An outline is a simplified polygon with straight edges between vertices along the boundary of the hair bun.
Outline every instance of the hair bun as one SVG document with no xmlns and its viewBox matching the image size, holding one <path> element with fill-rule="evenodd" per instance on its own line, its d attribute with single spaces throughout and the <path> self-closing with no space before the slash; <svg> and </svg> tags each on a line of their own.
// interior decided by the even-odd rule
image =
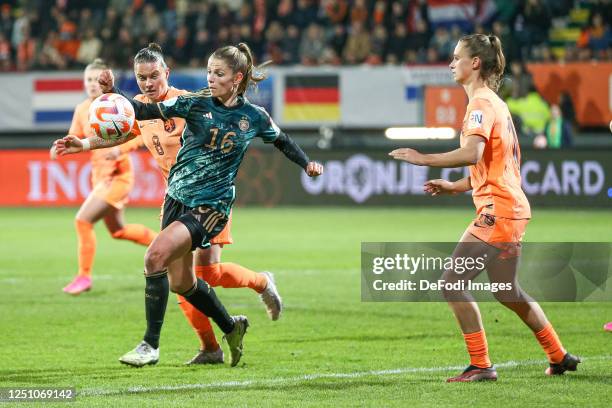
<svg viewBox="0 0 612 408">
<path fill-rule="evenodd" d="M 150 43 L 149 43 L 147 48 L 152 51 L 153 51 L 157 52 L 161 54 L 162 53 L 162 49 L 160 45 L 156 43 L 152 42 Z"/>
</svg>

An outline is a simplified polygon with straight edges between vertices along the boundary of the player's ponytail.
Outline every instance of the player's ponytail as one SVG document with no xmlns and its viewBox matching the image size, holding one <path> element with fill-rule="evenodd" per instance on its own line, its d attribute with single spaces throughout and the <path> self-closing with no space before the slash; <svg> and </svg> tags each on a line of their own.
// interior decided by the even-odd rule
<svg viewBox="0 0 612 408">
<path fill-rule="evenodd" d="M 244 75 L 242 81 L 238 84 L 237 95 L 243 95 L 249 86 L 253 86 L 266 78 L 265 73 L 261 71 L 264 67 L 270 64 L 270 60 L 256 67 L 254 65 L 254 61 L 252 53 L 249 46 L 245 43 L 240 43 L 236 46 L 226 46 L 218 49 L 212 54 L 211 58 L 222 59 L 231 68 L 234 73 L 240 72 Z"/>
<path fill-rule="evenodd" d="M 505 58 L 502 49 L 502 44 L 498 37 L 494 35 L 473 34 L 462 37 L 460 40 L 468 51 L 470 57 L 478 57 L 481 61 L 480 75 L 485 81 L 488 86 L 495 91 L 499 90 L 505 68 Z"/>
<path fill-rule="evenodd" d="M 156 43 L 150 43 L 147 47 L 142 49 L 138 52 L 134 58 L 134 64 L 143 63 L 159 63 L 163 68 L 167 68 L 164 58 L 161 46 Z"/>
<path fill-rule="evenodd" d="M 108 69 L 108 67 L 104 60 L 100 58 L 95 58 L 91 63 L 87 65 L 85 69 L 88 70 L 93 69 L 97 69 L 101 70 Z"/>
</svg>

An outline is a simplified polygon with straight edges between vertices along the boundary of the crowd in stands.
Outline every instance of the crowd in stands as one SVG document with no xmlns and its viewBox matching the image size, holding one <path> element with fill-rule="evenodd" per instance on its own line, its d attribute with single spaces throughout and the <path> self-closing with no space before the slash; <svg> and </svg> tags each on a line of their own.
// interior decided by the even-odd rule
<svg viewBox="0 0 612 408">
<path fill-rule="evenodd" d="M 211 51 L 218 46 L 246 41 L 253 49 L 258 61 L 271 59 L 276 65 L 425 64 L 447 63 L 458 38 L 466 32 L 492 32 L 501 37 L 508 61 L 535 61 L 612 59 L 612 35 L 610 29 L 612 6 L 611 0 L 476 0 L 472 2 L 473 15 L 458 21 L 439 21 L 432 19 L 432 8 L 426 0 L 215 0 L 12 0 L 0 4 L 0 71 L 14 71 L 76 69 L 83 67 L 97 57 L 107 60 L 113 67 L 124 68 L 131 66 L 131 57 L 152 40 L 162 45 L 171 67 L 203 67 Z"/>
</svg>

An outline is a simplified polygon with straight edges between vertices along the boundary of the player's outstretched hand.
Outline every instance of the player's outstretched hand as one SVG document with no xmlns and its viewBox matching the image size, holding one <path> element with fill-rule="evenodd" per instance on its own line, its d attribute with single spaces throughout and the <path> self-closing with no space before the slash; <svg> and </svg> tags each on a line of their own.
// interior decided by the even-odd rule
<svg viewBox="0 0 612 408">
<path fill-rule="evenodd" d="M 100 72 L 98 79 L 98 82 L 100 86 L 103 93 L 109 93 L 111 92 L 114 85 L 114 77 L 112 71 L 109 69 L 105 69 Z"/>
<path fill-rule="evenodd" d="M 319 176 L 323 173 L 324 169 L 323 165 L 319 163 L 312 161 L 314 162 L 309 162 L 305 170 L 308 176 L 313 177 Z"/>
<path fill-rule="evenodd" d="M 83 150 L 83 146 L 81 140 L 77 137 L 73 135 L 68 135 L 63 138 L 55 141 L 51 149 L 51 158 L 54 159 L 58 156 L 63 156 L 65 155 L 78 153 Z"/>
<path fill-rule="evenodd" d="M 428 180 L 424 185 L 424 189 L 425 193 L 430 194 L 433 196 L 444 194 L 454 194 L 455 192 L 453 187 L 453 183 L 449 181 L 441 179 Z"/>
<path fill-rule="evenodd" d="M 389 155 L 395 159 L 405 161 L 417 165 L 423 165 L 423 157 L 424 155 L 413 149 L 409 148 L 402 148 L 391 151 Z"/>
</svg>

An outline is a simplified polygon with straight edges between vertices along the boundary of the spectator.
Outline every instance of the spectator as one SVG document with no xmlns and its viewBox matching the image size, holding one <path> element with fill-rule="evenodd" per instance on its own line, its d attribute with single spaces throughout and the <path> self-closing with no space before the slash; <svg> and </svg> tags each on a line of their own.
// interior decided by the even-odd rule
<svg viewBox="0 0 612 408">
<path fill-rule="evenodd" d="M 294 13 L 294 20 L 295 24 L 302 30 L 306 29 L 308 27 L 317 22 L 317 18 L 318 10 L 314 4 L 312 0 L 298 0 L 296 9 Z"/>
<path fill-rule="evenodd" d="M 506 102 L 511 113 L 521 118 L 522 126 L 521 132 L 531 138 L 544 133 L 546 123 L 550 118 L 550 110 L 548 104 L 541 96 L 533 86 L 532 86 L 527 95 L 521 98 L 508 98 Z"/>
<path fill-rule="evenodd" d="M 273 21 L 269 26 L 266 32 L 266 40 L 267 44 L 264 53 L 264 60 L 270 60 L 276 65 L 281 65 L 284 61 L 282 41 L 286 37 L 281 23 L 277 21 Z"/>
<path fill-rule="evenodd" d="M 492 30 L 493 34 L 497 36 L 501 41 L 504 46 L 503 52 L 506 59 L 507 64 L 508 64 L 515 60 L 520 58 L 520 49 L 517 45 L 517 42 L 508 26 L 501 21 L 495 21 L 492 26 Z"/>
<path fill-rule="evenodd" d="M 371 38 L 369 33 L 364 28 L 362 23 L 358 22 L 354 22 L 351 27 L 351 30 L 347 39 L 346 45 L 344 49 L 343 57 L 346 63 L 351 64 L 356 64 L 364 62 L 371 50 Z"/>
<path fill-rule="evenodd" d="M 64 14 L 60 14 L 58 22 L 59 30 L 59 36 L 58 49 L 61 54 L 66 58 L 69 65 L 73 64 L 77 60 L 77 55 L 80 45 L 80 40 L 76 36 L 77 25 L 73 21 L 67 18 Z"/>
<path fill-rule="evenodd" d="M 555 104 L 551 106 L 551 118 L 546 124 L 544 134 L 546 138 L 546 144 L 547 148 L 552 149 L 571 148 L 573 143 L 571 127 L 562 116 L 560 106 Z"/>
<path fill-rule="evenodd" d="M 289 25 L 286 30 L 286 34 L 281 41 L 281 45 L 283 56 L 283 63 L 291 65 L 299 64 L 300 60 L 300 32 L 297 26 L 293 25 Z"/>
<path fill-rule="evenodd" d="M 444 26 L 440 26 L 436 28 L 434 35 L 431 40 L 429 46 L 430 49 L 434 48 L 438 57 L 438 62 L 449 60 L 453 50 L 454 46 L 449 32 Z M 433 63 L 433 61 L 429 61 L 427 62 Z M 428 50 L 428 56 L 430 53 Z"/>
<path fill-rule="evenodd" d="M 387 39 L 387 32 L 385 28 L 382 24 L 377 24 L 379 25 L 374 26 L 371 39 L 371 48 L 370 55 L 368 58 L 368 63 L 372 65 L 378 65 L 382 63 L 386 57 Z"/>
<path fill-rule="evenodd" d="M 0 7 L 0 31 L 4 36 L 7 41 L 11 37 L 12 33 L 13 25 L 13 19 L 11 15 L 11 6 L 8 4 L 2 4 Z"/>
<path fill-rule="evenodd" d="M 408 48 L 408 39 L 406 33 L 406 27 L 403 23 L 399 23 L 395 25 L 394 33 L 390 37 L 388 43 L 387 50 L 387 54 L 386 61 L 389 63 L 398 63 L 402 61 L 405 50 Z"/>
<path fill-rule="evenodd" d="M 12 58 L 11 45 L 4 33 L 0 29 L 0 71 L 9 71 L 12 67 Z"/>
<path fill-rule="evenodd" d="M 324 65 L 327 65 L 338 66 L 342 64 L 342 60 L 337 52 L 332 47 L 328 46 L 327 45 L 323 51 L 323 54 L 320 63 Z"/>
<path fill-rule="evenodd" d="M 588 47 L 595 56 L 605 58 L 605 53 L 612 44 L 612 36 L 609 25 L 604 23 L 602 14 L 596 12 L 592 17 L 592 23 L 583 30 L 578 40 L 578 46 L 582 48 Z"/>
<path fill-rule="evenodd" d="M 399 24 L 406 26 L 407 22 L 407 13 L 401 1 L 395 0 L 391 5 L 391 10 L 389 18 L 387 24 L 390 27 L 395 27 Z"/>
<path fill-rule="evenodd" d="M 191 46 L 191 42 L 189 32 L 185 25 L 181 25 L 178 29 L 175 37 L 173 47 L 171 47 L 171 54 L 177 64 L 182 65 L 186 65 L 189 61 L 190 52 Z"/>
<path fill-rule="evenodd" d="M 388 23 L 389 17 L 387 13 L 387 4 L 385 0 L 377 0 L 374 4 L 372 15 L 372 26 L 374 27 L 378 26 L 382 26 Z"/>
<path fill-rule="evenodd" d="M 415 24 L 415 31 L 408 34 L 406 39 L 404 47 L 408 47 L 410 50 L 414 50 L 418 54 L 424 54 L 428 47 L 430 36 L 428 27 L 426 21 L 422 20 L 418 20 Z"/>
<path fill-rule="evenodd" d="M 431 65 L 435 65 L 440 63 L 441 59 L 441 57 L 439 53 L 437 48 L 433 47 L 429 47 L 426 51 L 426 63 Z"/>
<path fill-rule="evenodd" d="M 154 36 L 159 30 L 162 26 L 161 18 L 159 14 L 155 9 L 155 7 L 151 4 L 146 4 L 143 9 L 142 14 L 143 14 L 142 23 L 142 27 L 144 34 L 150 37 Z"/>
<path fill-rule="evenodd" d="M 19 37 L 20 41 L 17 45 L 16 49 L 17 61 L 17 70 L 24 71 L 30 69 L 34 65 L 36 54 L 36 41 L 30 37 L 29 29 L 29 25 L 22 25 L 22 33 Z"/>
<path fill-rule="evenodd" d="M 212 42 L 210 38 L 209 32 L 205 29 L 201 29 L 197 31 L 195 40 L 194 45 L 191 50 L 190 61 L 189 65 L 195 68 L 199 68 L 206 65 L 207 61 L 206 60 L 213 49 Z"/>
<path fill-rule="evenodd" d="M 329 23 L 333 26 L 344 23 L 346 21 L 348 12 L 348 0 L 322 0 L 322 9 L 323 7 L 325 17 L 328 19 Z"/>
<path fill-rule="evenodd" d="M 539 45 L 547 42 L 549 28 L 550 28 L 552 16 L 546 2 L 542 0 L 527 0 L 523 9 L 522 13 L 524 20 L 524 25 L 526 48 L 527 55 L 530 55 L 531 49 L 534 45 Z"/>
<path fill-rule="evenodd" d="M 241 5 L 236 15 L 236 20 L 235 20 L 237 24 L 242 24 L 253 25 L 253 8 L 250 3 L 245 1 Z"/>
<path fill-rule="evenodd" d="M 280 24 L 284 27 L 291 24 L 298 25 L 294 17 L 294 13 L 293 0 L 280 0 L 276 12 L 276 18 Z"/>
<path fill-rule="evenodd" d="M 325 47 L 325 45 L 322 28 L 313 22 L 308 28 L 302 38 L 300 46 L 301 63 L 304 65 L 317 65 Z"/>
<path fill-rule="evenodd" d="M 59 40 L 56 31 L 51 31 L 47 36 L 40 50 L 36 64 L 37 68 L 44 69 L 65 69 L 67 65 L 65 59 L 59 51 L 58 46 Z"/>
<path fill-rule="evenodd" d="M 352 27 L 355 23 L 359 23 L 362 28 L 361 31 L 363 31 L 363 27 L 366 25 L 368 18 L 368 11 L 367 6 L 365 0 L 354 0 L 354 3 L 350 10 L 350 23 Z"/>
<path fill-rule="evenodd" d="M 332 48 L 336 55 L 338 56 L 342 55 L 346 42 L 347 34 L 344 25 L 340 24 L 336 24 L 333 28 L 333 32 L 327 41 L 327 45 Z"/>
<path fill-rule="evenodd" d="M 77 62 L 85 66 L 95 59 L 99 57 L 102 45 L 101 40 L 95 36 L 95 30 L 92 28 L 87 28 L 85 32 L 83 39 L 81 40 L 79 48 L 77 54 Z"/>
<path fill-rule="evenodd" d="M 87 8 L 83 8 L 80 13 L 78 24 L 78 33 L 84 33 L 90 29 L 94 30 L 94 36 L 96 31 L 98 31 L 99 21 L 94 20 L 94 18 L 91 9 Z M 93 61 L 93 58 L 86 63 Z"/>
</svg>

